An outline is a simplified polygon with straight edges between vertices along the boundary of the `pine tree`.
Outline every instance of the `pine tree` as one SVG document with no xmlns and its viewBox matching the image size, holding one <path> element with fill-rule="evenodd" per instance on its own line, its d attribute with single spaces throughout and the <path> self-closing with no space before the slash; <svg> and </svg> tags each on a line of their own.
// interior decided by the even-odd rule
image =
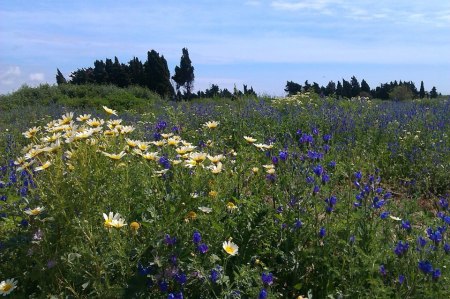
<svg viewBox="0 0 450 299">
<path fill-rule="evenodd" d="M 58 68 L 57 69 L 56 81 L 58 85 L 65 84 L 67 83 L 67 81 L 64 76 Z"/>
<path fill-rule="evenodd" d="M 425 93 L 424 84 L 422 80 L 421 82 L 419 94 L 419 96 L 422 100 L 425 96 Z"/>
<path fill-rule="evenodd" d="M 171 77 L 176 83 L 176 89 L 179 90 L 183 86 L 187 95 L 191 94 L 193 88 L 194 78 L 195 78 L 194 73 L 194 68 L 189 57 L 188 49 L 183 47 L 182 51 L 182 55 L 180 61 L 180 66 L 175 66 L 175 74 Z"/>
</svg>

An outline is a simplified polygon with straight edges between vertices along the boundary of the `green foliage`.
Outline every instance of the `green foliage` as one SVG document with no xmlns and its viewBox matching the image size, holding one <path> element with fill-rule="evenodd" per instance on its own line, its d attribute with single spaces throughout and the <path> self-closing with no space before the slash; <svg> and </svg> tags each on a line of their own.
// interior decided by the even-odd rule
<svg viewBox="0 0 450 299">
<path fill-rule="evenodd" d="M 144 64 L 144 72 L 145 84 L 150 90 L 154 91 L 163 97 L 171 97 L 174 93 L 172 85 L 170 83 L 170 73 L 167 65 L 167 61 L 165 60 L 164 56 L 160 56 L 156 51 L 152 50 L 147 53 L 147 60 Z"/>
<path fill-rule="evenodd" d="M 120 111 L 132 109 L 140 109 L 145 106 L 153 105 L 160 101 L 160 97 L 149 89 L 137 86 L 133 86 L 123 89 L 113 85 L 103 85 L 87 84 L 83 85 L 65 84 L 57 86 L 52 86 L 45 84 L 38 87 L 32 87 L 24 86 L 12 94 L 1 96 L 0 101 L 0 107 L 7 110 L 16 109 L 26 106 L 44 106 L 52 104 L 63 105 L 75 108 L 95 108 L 99 109 L 104 105 L 111 106 Z"/>
<path fill-rule="evenodd" d="M 9 110 L 0 121 L 0 147 L 2 154 L 0 177 L 1 215 L 0 236 L 0 280 L 16 277 L 18 286 L 11 295 L 20 298 L 60 297 L 65 298 L 163 298 L 181 293 L 188 298 L 257 298 L 264 289 L 270 298 L 295 298 L 300 295 L 315 298 L 445 298 L 449 292 L 450 264 L 445 244 L 449 244 L 448 206 L 450 156 L 448 150 L 448 101 L 427 100 L 396 102 L 337 100 L 312 93 L 301 93 L 284 99 L 205 99 L 198 101 L 170 103 L 154 100 L 151 106 L 140 107 L 139 113 L 124 111 L 117 116 L 109 109 L 83 109 L 71 114 L 58 105 L 36 108 L 27 106 Z M 78 86 L 67 84 L 57 87 L 44 87 L 40 90 L 28 89 L 12 95 L 16 99 L 27 94 L 36 97 L 64 94 L 64 100 L 90 97 L 96 105 L 127 109 L 127 102 L 153 99 L 154 93 L 139 87 L 122 89 L 112 86 Z M 225 253 L 223 241 L 230 241 L 239 246 L 236 256 Z M 433 272 L 426 273 L 418 267 L 420 260 L 432 264 Z M 91 114 L 89 121 L 76 118 L 86 113 Z M 396 248 L 406 242 L 409 247 L 403 251 Z M 48 162 L 48 169 L 38 170 Z M 422 247 L 419 236 L 427 242 Z"/>
<path fill-rule="evenodd" d="M 408 86 L 404 85 L 400 85 L 395 87 L 394 87 L 392 91 L 389 94 L 389 98 L 393 100 L 400 101 L 409 100 L 413 99 L 414 95 L 410 88 Z"/>
</svg>

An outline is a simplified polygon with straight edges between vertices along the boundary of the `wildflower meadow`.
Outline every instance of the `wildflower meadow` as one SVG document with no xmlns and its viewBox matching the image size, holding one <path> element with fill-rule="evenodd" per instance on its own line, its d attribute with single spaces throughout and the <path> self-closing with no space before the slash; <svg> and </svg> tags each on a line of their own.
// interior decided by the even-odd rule
<svg viewBox="0 0 450 299">
<path fill-rule="evenodd" d="M 399 102 L 371 100 L 322 98 L 315 94 L 304 93 L 286 98 L 250 98 L 200 100 L 188 102 L 171 102 L 155 99 L 146 106 L 122 108 L 111 102 L 100 102 L 96 107 L 53 104 L 2 111 L 0 125 L 0 295 L 13 298 L 378 298 L 448 298 L 450 293 L 450 100 L 420 100 Z"/>
</svg>

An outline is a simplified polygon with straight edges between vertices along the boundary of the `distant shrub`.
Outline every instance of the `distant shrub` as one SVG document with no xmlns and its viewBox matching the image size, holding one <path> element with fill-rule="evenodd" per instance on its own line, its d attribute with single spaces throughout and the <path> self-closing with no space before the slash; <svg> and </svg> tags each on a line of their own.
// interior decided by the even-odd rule
<svg viewBox="0 0 450 299">
<path fill-rule="evenodd" d="M 101 85 L 89 84 L 81 85 L 63 84 L 58 86 L 45 84 L 38 87 L 30 87 L 25 85 L 15 92 L 0 97 L 0 108 L 7 110 L 25 106 L 36 105 L 43 106 L 41 105 L 58 104 L 65 105 L 74 108 L 99 108 L 104 105 L 108 105 L 120 110 L 132 109 L 144 106 L 161 100 L 161 98 L 155 93 L 146 88 L 134 86 L 126 88 L 122 88 L 112 85 Z"/>
<path fill-rule="evenodd" d="M 405 100 L 409 100 L 413 99 L 414 95 L 410 88 L 406 85 L 400 85 L 395 87 L 394 87 L 392 91 L 389 94 L 389 98 L 393 100 L 403 101 Z"/>
</svg>

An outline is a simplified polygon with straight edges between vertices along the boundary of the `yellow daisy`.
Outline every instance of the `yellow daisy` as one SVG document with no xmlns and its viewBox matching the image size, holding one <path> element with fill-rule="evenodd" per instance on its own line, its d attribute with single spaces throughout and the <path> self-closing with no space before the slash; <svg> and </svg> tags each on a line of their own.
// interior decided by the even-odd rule
<svg viewBox="0 0 450 299">
<path fill-rule="evenodd" d="M 215 121 L 209 121 L 205 123 L 204 126 L 210 129 L 214 129 L 217 128 L 218 124 L 219 126 L 219 122 Z"/>
<path fill-rule="evenodd" d="M 60 120 L 59 121 L 59 125 L 63 125 L 68 124 L 73 120 L 74 113 L 73 112 L 69 112 L 69 113 L 64 114 Z"/>
<path fill-rule="evenodd" d="M 40 127 L 35 127 L 31 128 L 25 132 L 21 134 L 23 135 L 27 138 L 29 139 L 34 137 L 39 130 L 40 132 Z"/>
<path fill-rule="evenodd" d="M 238 207 L 232 202 L 228 202 L 227 205 L 227 210 L 230 212 L 232 212 L 238 209 Z"/>
<path fill-rule="evenodd" d="M 35 171 L 41 171 L 46 169 L 51 166 L 52 163 L 50 161 L 46 161 L 45 163 L 40 166 L 35 168 Z"/>
<path fill-rule="evenodd" d="M 8 279 L 0 283 L 0 295 L 5 296 L 10 294 L 17 286 L 17 282 L 13 277 L 12 279 Z"/>
<path fill-rule="evenodd" d="M 108 215 L 104 213 L 103 214 L 104 222 L 104 226 L 107 228 L 112 228 L 112 227 L 116 228 L 120 228 L 126 225 L 127 225 L 124 220 L 119 213 L 114 214 L 113 212 L 109 212 L 109 214 Z"/>
<path fill-rule="evenodd" d="M 239 247 L 234 243 L 230 241 L 224 241 L 222 246 L 225 252 L 229 254 L 230 255 L 234 256 L 238 254 L 238 249 Z"/>
<path fill-rule="evenodd" d="M 116 115 L 117 117 L 117 111 L 116 111 L 105 106 L 103 106 L 103 109 L 108 113 L 106 114 L 112 115 Z"/>
<path fill-rule="evenodd" d="M 89 120 L 91 116 L 91 114 L 83 114 L 76 118 L 77 121 L 83 122 Z"/>
<path fill-rule="evenodd" d="M 94 127 L 99 127 L 103 125 L 104 124 L 104 120 L 102 119 L 98 119 L 94 118 L 94 119 L 87 120 L 86 122 L 89 126 Z"/>
<path fill-rule="evenodd" d="M 127 145 L 134 148 L 135 147 L 138 145 L 139 141 L 130 139 L 128 138 L 126 138 Z"/>
<path fill-rule="evenodd" d="M 132 132 L 136 129 L 132 126 L 121 126 L 119 129 L 120 133 L 123 134 L 127 134 Z"/>
<path fill-rule="evenodd" d="M 206 153 L 196 152 L 192 152 L 194 153 L 191 153 L 189 157 L 191 158 L 189 159 L 196 161 L 197 163 L 201 163 L 202 162 L 206 159 L 207 155 Z"/>
<path fill-rule="evenodd" d="M 217 174 L 221 172 L 222 172 L 222 164 L 223 163 L 219 162 L 217 164 L 209 166 L 208 168 L 210 169 L 213 174 Z"/>
<path fill-rule="evenodd" d="M 168 138 L 173 136 L 173 133 L 167 133 L 169 134 L 165 133 L 162 133 L 161 135 L 164 139 L 168 139 Z"/>
<path fill-rule="evenodd" d="M 118 154 L 111 154 L 104 152 L 102 152 L 104 155 L 114 160 L 119 160 L 127 154 L 123 151 L 122 151 Z"/>
<path fill-rule="evenodd" d="M 25 213 L 31 216 L 36 216 L 42 213 L 45 209 L 44 207 L 37 207 L 33 209 L 31 209 L 27 208 L 29 209 L 24 210 Z"/>
<path fill-rule="evenodd" d="M 244 136 L 244 139 L 249 143 L 253 143 L 257 141 L 258 140 L 252 137 L 246 136 Z"/>
<path fill-rule="evenodd" d="M 216 164 L 220 162 L 222 159 L 223 161 L 224 156 L 221 154 L 219 155 L 213 156 L 207 155 L 207 157 L 211 162 Z"/>
<path fill-rule="evenodd" d="M 164 146 L 164 145 L 166 142 L 163 138 L 162 140 L 154 141 L 150 142 L 153 144 L 159 147 Z"/>
<path fill-rule="evenodd" d="M 167 144 L 170 146 L 177 146 L 179 143 L 180 142 L 179 139 L 175 138 L 168 138 L 167 140 Z"/>
<path fill-rule="evenodd" d="M 149 152 L 151 153 L 146 153 L 141 155 L 144 159 L 152 161 L 157 161 L 159 159 L 158 152 Z"/>
<path fill-rule="evenodd" d="M 192 152 L 196 147 L 191 145 L 189 146 L 183 146 L 179 148 L 176 148 L 176 152 L 181 155 L 185 154 L 189 152 Z"/>
<path fill-rule="evenodd" d="M 148 149 L 148 143 L 146 142 L 137 141 L 137 148 L 141 150 L 142 151 L 144 151 Z"/>
</svg>

